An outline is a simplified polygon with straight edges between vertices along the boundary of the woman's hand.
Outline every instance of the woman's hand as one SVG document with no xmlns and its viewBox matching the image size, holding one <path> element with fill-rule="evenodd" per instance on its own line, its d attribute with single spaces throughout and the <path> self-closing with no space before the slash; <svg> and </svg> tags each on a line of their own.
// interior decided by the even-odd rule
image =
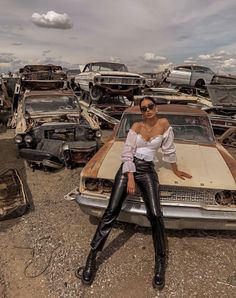
<svg viewBox="0 0 236 298">
<path fill-rule="evenodd" d="M 191 179 L 193 177 L 191 175 L 185 172 L 177 170 L 172 171 L 174 172 L 176 176 L 177 176 L 183 180 L 185 180 L 185 178 Z"/>
<path fill-rule="evenodd" d="M 135 182 L 134 178 L 133 173 L 129 172 L 131 173 L 128 173 L 128 178 L 127 189 L 127 193 L 133 195 L 135 192 Z"/>
</svg>

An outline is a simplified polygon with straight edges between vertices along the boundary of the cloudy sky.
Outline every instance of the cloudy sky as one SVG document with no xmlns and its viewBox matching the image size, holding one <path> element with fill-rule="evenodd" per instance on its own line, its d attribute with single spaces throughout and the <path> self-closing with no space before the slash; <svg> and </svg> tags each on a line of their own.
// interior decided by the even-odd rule
<svg viewBox="0 0 236 298">
<path fill-rule="evenodd" d="M 236 24 L 236 0 L 228 0 L 121 0 L 117 1 L 105 0 L 7 0 L 0 0 L 1 7 L 0 16 L 0 73 L 9 70 L 16 70 L 25 64 L 54 63 L 70 68 L 74 68 L 91 61 L 117 61 L 126 63 L 131 71 L 157 71 L 169 66 L 182 63 L 196 63 L 210 66 L 215 72 L 236 73 L 236 36 L 235 32 Z"/>
</svg>

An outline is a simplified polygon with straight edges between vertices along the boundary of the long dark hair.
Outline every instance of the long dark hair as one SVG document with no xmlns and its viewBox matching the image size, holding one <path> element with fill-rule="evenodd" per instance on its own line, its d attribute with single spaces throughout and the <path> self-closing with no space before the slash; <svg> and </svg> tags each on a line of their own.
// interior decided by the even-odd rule
<svg viewBox="0 0 236 298">
<path fill-rule="evenodd" d="M 139 103 L 139 107 L 141 108 L 141 103 L 144 102 L 142 101 L 146 99 L 152 101 L 156 106 L 156 102 L 154 98 L 150 96 L 146 96 L 142 98 Z"/>
</svg>

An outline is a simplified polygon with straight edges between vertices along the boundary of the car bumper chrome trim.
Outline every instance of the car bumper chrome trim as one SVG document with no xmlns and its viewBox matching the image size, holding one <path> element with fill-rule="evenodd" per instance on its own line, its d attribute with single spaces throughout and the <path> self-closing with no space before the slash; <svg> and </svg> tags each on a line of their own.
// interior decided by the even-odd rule
<svg viewBox="0 0 236 298">
<path fill-rule="evenodd" d="M 162 210 L 164 217 L 165 224 L 166 228 L 171 229 L 193 229 L 232 230 L 236 230 L 236 211 L 216 211 L 202 210 L 201 208 L 191 207 L 165 206 L 162 206 Z M 146 209 L 143 203 L 139 202 L 131 202 L 126 200 L 123 205 L 120 215 L 118 219 L 119 220 L 140 225 L 141 226 L 150 226 L 149 222 L 146 216 Z M 77 194 L 76 196 L 76 200 L 83 212 L 89 215 L 100 217 L 102 216 L 103 212 L 107 206 L 108 200 L 101 198 L 94 198 Z"/>
</svg>

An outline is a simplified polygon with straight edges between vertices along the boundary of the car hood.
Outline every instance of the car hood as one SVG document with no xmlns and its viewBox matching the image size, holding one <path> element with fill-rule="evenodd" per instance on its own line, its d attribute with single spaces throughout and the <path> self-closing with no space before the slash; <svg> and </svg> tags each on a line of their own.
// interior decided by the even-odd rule
<svg viewBox="0 0 236 298">
<path fill-rule="evenodd" d="M 111 71 L 110 71 L 100 71 L 95 73 L 98 75 L 107 76 L 122 76 L 131 77 L 142 78 L 144 77 L 137 74 L 128 72 Z"/>
<path fill-rule="evenodd" d="M 189 144 L 176 144 L 177 156 L 177 163 L 179 170 L 184 171 L 192 175 L 192 179 L 187 179 L 183 180 L 179 178 L 172 172 L 170 164 L 162 161 L 162 154 L 159 150 L 157 154 L 158 161 L 155 162 L 155 167 L 159 177 L 160 185 L 166 185 L 192 187 L 215 189 L 225 189 L 236 190 L 236 186 L 234 178 L 231 173 L 223 158 L 216 147 L 212 147 Z M 120 158 L 124 143 L 120 141 L 115 141 L 103 160 L 97 174 L 97 178 L 110 179 L 114 179 L 116 173 L 121 162 Z"/>
</svg>

